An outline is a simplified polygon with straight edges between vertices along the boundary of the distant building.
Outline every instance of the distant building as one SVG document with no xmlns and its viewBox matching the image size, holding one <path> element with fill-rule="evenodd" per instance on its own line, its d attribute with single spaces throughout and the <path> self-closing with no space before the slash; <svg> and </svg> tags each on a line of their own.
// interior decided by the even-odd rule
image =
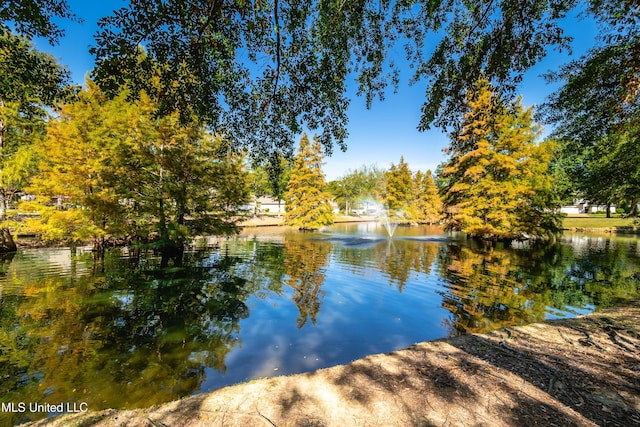
<svg viewBox="0 0 640 427">
<path fill-rule="evenodd" d="M 566 205 L 561 207 L 560 210 L 561 213 L 570 214 L 584 214 L 595 213 L 601 211 L 606 211 L 606 205 L 601 205 L 593 204 L 589 201 L 584 199 L 576 199 L 572 205 Z M 615 213 L 617 208 L 613 205 L 610 205 L 610 213 Z"/>
<path fill-rule="evenodd" d="M 378 203 L 372 203 L 367 201 L 360 203 L 351 211 L 357 215 L 370 216 L 376 216 L 384 214 L 384 208 Z"/>
<path fill-rule="evenodd" d="M 250 202 L 245 208 L 248 212 L 265 213 L 272 213 L 285 214 L 285 201 L 276 199 L 270 196 L 262 196 Z"/>
</svg>

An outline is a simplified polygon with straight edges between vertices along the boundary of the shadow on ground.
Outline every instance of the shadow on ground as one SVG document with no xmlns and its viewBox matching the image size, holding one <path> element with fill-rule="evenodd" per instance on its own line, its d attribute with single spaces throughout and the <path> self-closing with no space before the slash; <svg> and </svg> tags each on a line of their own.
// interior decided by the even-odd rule
<svg viewBox="0 0 640 427">
<path fill-rule="evenodd" d="M 623 426 L 640 425 L 640 304 L 636 303 L 577 319 L 550 322 L 506 329 L 489 334 L 473 335 L 417 344 L 404 350 L 365 357 L 350 364 L 287 377 L 277 377 L 253 381 L 149 409 L 133 411 L 112 411 L 46 420 L 35 425 L 66 426 L 70 425 L 127 426 L 388 426 L 549 426 Z"/>
</svg>

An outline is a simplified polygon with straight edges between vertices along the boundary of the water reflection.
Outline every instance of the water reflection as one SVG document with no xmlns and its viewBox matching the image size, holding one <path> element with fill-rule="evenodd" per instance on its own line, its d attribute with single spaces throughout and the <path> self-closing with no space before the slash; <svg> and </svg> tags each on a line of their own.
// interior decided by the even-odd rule
<svg viewBox="0 0 640 427">
<path fill-rule="evenodd" d="M 321 289 L 326 276 L 324 270 L 328 263 L 331 250 L 331 244 L 327 242 L 304 239 L 288 238 L 284 245 L 286 255 L 285 260 L 285 271 L 288 277 L 285 281 L 293 290 L 292 298 L 299 310 L 299 315 L 296 321 L 298 328 L 302 328 L 309 319 L 314 326 L 321 306 L 321 300 L 327 293 Z"/>
<path fill-rule="evenodd" d="M 0 385 L 0 393 L 7 402 L 86 402 L 89 408 L 121 407 L 141 407 L 179 398 L 199 390 L 207 366 L 224 374 L 226 355 L 239 344 L 239 321 L 249 316 L 246 300 L 253 290 L 246 279 L 229 274 L 241 259 L 231 256 L 193 257 L 187 268 L 159 269 L 155 258 L 139 258 L 132 267 L 132 259 L 119 257 L 117 253 L 112 253 L 91 270 L 73 273 L 81 258 L 69 257 L 71 273 L 34 280 L 28 270 L 18 268 L 12 276 L 13 284 L 19 283 L 20 294 L 3 295 L 0 317 L 1 378 L 9 378 Z"/>
<path fill-rule="evenodd" d="M 367 354 L 390 351 L 419 341 L 464 333 L 482 332 L 503 326 L 533 322 L 556 316 L 573 315 L 640 297 L 640 246 L 636 237 L 606 238 L 599 236 L 569 235 L 553 246 L 518 245 L 512 248 L 476 247 L 433 228 L 399 227 L 393 239 L 381 238 L 377 225 L 342 225 L 321 233 L 301 233 L 270 229 L 264 234 L 254 230 L 238 238 L 219 242 L 217 250 L 188 254 L 181 268 L 159 268 L 160 260 L 147 254 L 112 252 L 95 262 L 91 254 L 60 249 L 25 251 L 0 260 L 0 394 L 3 402 L 87 402 L 89 409 L 144 407 L 258 376 L 293 373 L 351 361 Z M 10 424 L 47 415 L 1 413 L 0 424 Z"/>
</svg>

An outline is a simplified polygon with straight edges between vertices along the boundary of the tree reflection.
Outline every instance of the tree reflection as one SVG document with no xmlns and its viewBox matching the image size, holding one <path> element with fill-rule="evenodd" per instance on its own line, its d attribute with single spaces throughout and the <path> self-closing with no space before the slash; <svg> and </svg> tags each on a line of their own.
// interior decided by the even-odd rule
<svg viewBox="0 0 640 427">
<path fill-rule="evenodd" d="M 441 275 L 446 285 L 446 291 L 439 291 L 443 299 L 442 305 L 453 314 L 447 322 L 452 334 L 484 332 L 505 326 L 528 323 L 543 320 L 551 310 L 571 311 L 591 305 L 604 307 L 640 296 L 640 283 L 636 274 L 638 267 L 638 256 L 629 256 L 629 248 L 608 240 L 604 250 L 576 251 L 574 246 L 556 244 L 549 246 L 526 245 L 520 248 L 482 248 L 453 243 L 441 248 L 438 263 Z M 590 247 L 595 242 L 585 242 Z"/>
<path fill-rule="evenodd" d="M 111 253 L 104 260 L 103 273 L 92 275 L 90 270 L 68 275 L 50 276 L 45 279 L 32 280 L 28 274 L 14 279 L 22 282 L 23 298 L 19 295 L 3 296 L 0 317 L 0 375 L 3 379 L 0 394 L 9 401 L 48 402 L 54 404 L 71 401 L 87 402 L 89 408 L 124 408 L 143 407 L 179 398 L 197 391 L 205 377 L 207 368 L 225 371 L 225 357 L 239 342 L 239 321 L 249 315 L 249 309 L 245 303 L 252 291 L 246 280 L 230 273 L 241 260 L 237 257 L 212 255 L 185 260 L 183 268 L 158 269 L 159 259 L 141 257 L 132 269 L 130 260 Z"/>
<path fill-rule="evenodd" d="M 326 292 L 321 288 L 325 278 L 324 270 L 328 263 L 332 247 L 331 243 L 323 241 L 302 239 L 291 237 L 286 239 L 284 244 L 286 255 L 284 264 L 287 277 L 285 282 L 294 289 L 292 299 L 298 308 L 300 313 L 296 321 L 298 328 L 302 328 L 309 320 L 315 325 L 321 305 L 321 301 Z"/>
<path fill-rule="evenodd" d="M 222 242 L 220 251 L 186 254 L 183 267 L 159 268 L 160 260 L 145 253 L 122 256 L 119 251 L 107 252 L 105 258 L 95 263 L 90 254 L 79 254 L 60 259 L 60 249 L 32 252 L 43 258 L 38 265 L 22 252 L 12 260 L 0 261 L 0 394 L 4 402 L 86 402 L 90 409 L 146 407 L 199 391 L 208 374 L 225 371 L 229 353 L 240 346 L 240 324 L 256 301 L 285 294 L 289 286 L 298 311 L 296 322 L 299 328 L 316 323 L 325 299 L 325 290 L 344 283 L 327 280 L 327 268 L 337 269 L 341 279 L 365 278 L 367 289 L 354 289 L 344 295 L 354 309 L 372 310 L 370 295 L 392 295 L 395 288 L 403 295 L 390 301 L 390 308 L 410 311 L 410 303 L 422 307 L 442 304 L 449 312 L 446 324 L 452 334 L 481 332 L 505 326 L 541 320 L 555 312 L 579 312 L 581 308 L 604 307 L 640 296 L 640 251 L 637 239 L 574 238 L 553 246 L 515 245 L 511 248 L 471 246 L 469 242 L 449 241 L 442 243 L 409 238 L 366 242 L 358 238 L 335 241 L 297 233 L 280 236 L 273 242 L 239 238 Z M 21 414 L 0 414 L 0 424 L 16 424 Z M 424 279 L 430 282 L 413 292 Z M 352 241 L 361 246 L 349 246 Z"/>
<path fill-rule="evenodd" d="M 413 273 L 430 274 L 441 245 L 434 242 L 420 242 L 408 240 L 389 240 L 364 249 L 338 245 L 334 249 L 334 253 L 343 267 L 354 274 L 365 274 L 371 266 L 388 278 L 389 285 L 397 288 L 399 292 L 403 291 Z"/>
</svg>

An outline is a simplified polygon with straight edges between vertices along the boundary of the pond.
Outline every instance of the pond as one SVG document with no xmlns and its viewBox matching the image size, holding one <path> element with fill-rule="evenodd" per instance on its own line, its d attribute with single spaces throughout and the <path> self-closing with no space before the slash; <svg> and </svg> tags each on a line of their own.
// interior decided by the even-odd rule
<svg viewBox="0 0 640 427">
<path fill-rule="evenodd" d="M 145 407 L 259 377 L 297 373 L 348 362 L 369 354 L 393 351 L 423 341 L 555 318 L 578 315 L 640 297 L 640 240 L 636 237 L 564 235 L 560 243 L 542 247 L 522 243 L 509 248 L 484 249 L 434 227 L 399 227 L 391 241 L 377 223 L 339 224 L 318 233 L 302 233 L 281 228 L 247 229 L 239 237 L 218 240 L 214 249 L 189 252 L 182 267 L 159 268 L 160 259 L 150 254 L 114 249 L 95 261 L 92 253 L 65 248 L 24 250 L 1 260 L 0 268 L 0 425 L 45 417 L 57 408 L 29 410 L 29 403 L 71 404 L 70 408 L 90 409 Z"/>
</svg>

